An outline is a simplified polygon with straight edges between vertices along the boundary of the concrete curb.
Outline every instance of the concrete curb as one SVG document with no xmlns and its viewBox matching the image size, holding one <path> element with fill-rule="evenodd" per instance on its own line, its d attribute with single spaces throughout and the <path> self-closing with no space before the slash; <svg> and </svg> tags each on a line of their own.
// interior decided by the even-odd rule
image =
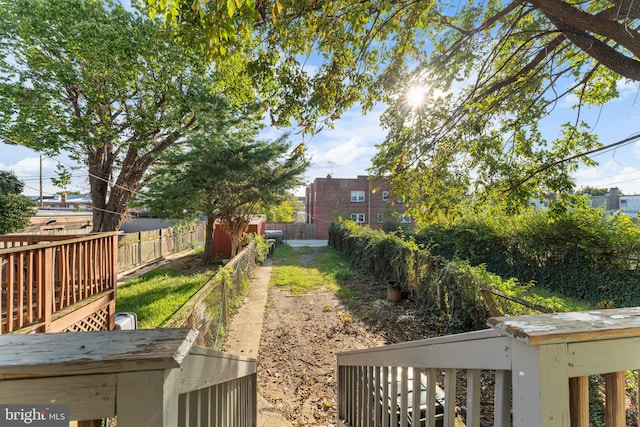
<svg viewBox="0 0 640 427">
<path fill-rule="evenodd" d="M 261 337 L 264 320 L 264 314 L 268 296 L 268 291 L 271 274 L 271 260 L 267 258 L 262 265 L 256 268 L 243 304 L 233 318 L 229 325 L 225 351 L 230 353 L 247 357 L 258 358 Z M 283 417 L 275 412 L 269 402 L 258 394 L 258 404 L 257 427 L 292 427 L 292 424 Z"/>
</svg>

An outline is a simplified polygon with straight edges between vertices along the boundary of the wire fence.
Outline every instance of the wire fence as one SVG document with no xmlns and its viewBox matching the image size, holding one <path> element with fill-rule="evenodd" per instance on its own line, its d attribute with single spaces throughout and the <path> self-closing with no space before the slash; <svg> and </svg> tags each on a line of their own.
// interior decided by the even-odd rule
<svg viewBox="0 0 640 427">
<path fill-rule="evenodd" d="M 246 247 L 235 257 L 223 267 L 221 267 L 206 285 L 168 321 L 162 327 L 184 327 L 195 328 L 199 330 L 198 344 L 209 348 L 220 349 L 226 337 L 228 321 L 241 304 L 241 300 L 253 275 L 253 271 L 256 265 L 256 242 L 254 241 Z"/>
</svg>

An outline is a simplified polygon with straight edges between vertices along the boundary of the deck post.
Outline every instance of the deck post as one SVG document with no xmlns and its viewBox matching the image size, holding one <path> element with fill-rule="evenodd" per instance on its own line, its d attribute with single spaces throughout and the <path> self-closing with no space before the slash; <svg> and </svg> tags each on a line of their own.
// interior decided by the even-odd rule
<svg viewBox="0 0 640 427">
<path fill-rule="evenodd" d="M 147 426 L 152 427 L 173 427 L 178 425 L 178 388 L 177 386 L 180 369 L 167 369 L 169 370 L 137 371 L 118 374 L 116 408 L 118 416 L 118 426 L 125 427 Z"/>
<path fill-rule="evenodd" d="M 605 381 L 605 425 L 608 427 L 624 427 L 626 424 L 625 399 L 625 379 L 624 372 L 613 372 L 604 375 Z"/>
<path fill-rule="evenodd" d="M 588 377 L 584 376 L 579 377 L 574 377 L 569 379 L 570 391 L 570 403 L 571 423 L 571 427 L 589 427 L 589 394 Z"/>
<path fill-rule="evenodd" d="M 44 250 L 43 264 L 38 266 L 41 268 L 42 278 L 41 286 L 42 298 L 43 332 L 50 332 L 55 301 L 54 289 L 55 285 L 54 268 L 54 247 L 49 247 Z"/>
<path fill-rule="evenodd" d="M 547 427 L 570 427 L 569 394 L 569 384 L 567 370 L 567 347 L 565 343 L 536 346 L 531 346 L 513 340 L 512 347 L 513 354 L 512 363 L 513 400 L 514 427 L 531 427 L 536 426 Z"/>
</svg>

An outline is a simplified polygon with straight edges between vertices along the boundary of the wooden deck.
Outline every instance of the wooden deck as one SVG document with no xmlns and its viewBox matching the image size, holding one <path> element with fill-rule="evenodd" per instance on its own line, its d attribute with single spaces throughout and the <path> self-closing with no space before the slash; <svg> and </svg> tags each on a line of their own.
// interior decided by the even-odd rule
<svg viewBox="0 0 640 427">
<path fill-rule="evenodd" d="M 82 333 L 16 334 L 0 336 L 0 400 L 3 404 L 30 405 L 58 403 L 69 406 L 71 420 L 92 420 L 117 416 L 118 427 L 170 427 L 195 426 L 255 427 L 257 410 L 256 360 L 194 346 L 197 331 L 189 329 L 157 329 Z"/>
<path fill-rule="evenodd" d="M 444 373 L 444 419 L 438 422 L 445 427 L 454 427 L 456 405 L 467 407 L 467 425 L 478 427 L 480 423 L 480 408 L 483 404 L 480 390 L 481 376 L 490 377 L 495 385 L 492 399 L 494 418 L 490 424 L 496 427 L 589 427 L 589 376 L 604 376 L 605 427 L 624 427 L 628 417 L 639 416 L 634 411 L 627 413 L 625 375 L 637 375 L 640 364 L 640 307 L 618 309 L 491 318 L 488 323 L 493 329 L 338 354 L 338 414 L 341 426 L 410 425 L 407 421 L 411 415 L 426 411 L 426 425 L 436 425 L 436 415 L 434 411 L 435 383 L 438 373 Z M 414 388 L 412 395 L 422 399 L 408 399 L 406 395 L 412 385 L 407 372 L 422 372 L 425 379 L 424 389 Z M 462 402 L 456 401 L 456 382 L 459 375 L 466 377 L 467 399 Z M 380 396 L 381 390 L 402 390 L 398 397 Z M 379 390 L 375 384 L 383 384 Z"/>
<path fill-rule="evenodd" d="M 1 236 L 0 243 L 4 248 L 0 250 L 0 334 L 19 332 L 50 332 L 71 330 L 78 331 L 107 330 L 113 328 L 115 312 L 115 297 L 117 278 L 117 233 L 102 233 L 80 236 Z"/>
</svg>

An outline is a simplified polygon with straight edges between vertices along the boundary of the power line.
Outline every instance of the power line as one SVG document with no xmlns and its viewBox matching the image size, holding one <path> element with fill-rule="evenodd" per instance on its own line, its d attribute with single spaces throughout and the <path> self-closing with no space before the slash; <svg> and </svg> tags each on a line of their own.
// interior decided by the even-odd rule
<svg viewBox="0 0 640 427">
<path fill-rule="evenodd" d="M 105 209 L 99 208 L 93 205 L 93 201 L 92 204 L 91 209 L 103 212 L 117 215 L 121 216 L 125 216 L 128 214 L 126 213 L 121 213 Z M 10 179 L 14 182 L 22 184 L 23 188 L 32 189 L 30 190 L 40 191 L 40 189 L 26 185 L 20 180 L 16 178 L 17 179 Z M 57 196 L 57 194 L 53 193 L 45 193 L 43 192 L 44 195 L 51 196 Z"/>
<path fill-rule="evenodd" d="M 624 139 L 595 149 L 589 150 L 566 157 L 556 161 L 550 162 L 532 171 L 507 190 L 505 192 L 511 192 L 536 176 L 536 175 L 561 164 L 597 153 L 603 152 L 607 152 L 611 150 L 631 143 L 640 140 L 640 132 L 637 132 Z"/>
<path fill-rule="evenodd" d="M 127 191 L 133 195 L 140 195 L 138 191 L 130 189 L 121 185 L 114 183 L 109 180 L 93 174 L 88 172 L 88 176 L 102 181 L 110 185 L 110 186 L 120 188 Z M 55 161 L 68 167 L 72 169 L 76 168 L 78 166 L 73 166 L 45 154 L 41 155 L 45 157 Z M 12 145 L 16 145 L 25 146 L 10 138 L 0 133 L 0 138 L 1 138 L 7 141 Z"/>
</svg>

